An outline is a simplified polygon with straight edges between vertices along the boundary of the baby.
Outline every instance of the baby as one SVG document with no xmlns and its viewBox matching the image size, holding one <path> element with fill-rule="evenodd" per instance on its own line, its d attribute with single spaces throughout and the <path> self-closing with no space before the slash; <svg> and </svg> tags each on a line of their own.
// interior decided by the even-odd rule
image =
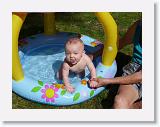
<svg viewBox="0 0 160 127">
<path fill-rule="evenodd" d="M 85 67 L 87 66 L 91 74 L 91 79 L 96 78 L 96 71 L 94 66 L 90 58 L 85 54 L 84 49 L 84 45 L 81 39 L 77 38 L 72 38 L 68 40 L 65 45 L 65 54 L 66 56 L 62 65 L 58 73 L 57 72 L 57 76 L 59 79 L 64 81 L 65 88 L 66 88 L 68 92 L 74 92 L 74 89 L 72 85 L 70 84 L 68 76 L 70 71 L 75 73 L 82 77 L 83 76 L 84 78 L 85 74 Z M 98 83 L 93 80 L 91 80 L 90 84 L 96 84 Z"/>
</svg>

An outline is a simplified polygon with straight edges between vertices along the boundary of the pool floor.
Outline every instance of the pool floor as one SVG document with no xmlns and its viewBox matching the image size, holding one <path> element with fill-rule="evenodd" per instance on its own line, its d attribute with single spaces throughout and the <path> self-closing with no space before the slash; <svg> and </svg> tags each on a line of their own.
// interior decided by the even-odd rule
<svg viewBox="0 0 160 127">
<path fill-rule="evenodd" d="M 28 77 L 33 79 L 34 80 L 40 80 L 46 83 L 56 83 L 54 82 L 62 83 L 62 81 L 61 81 L 56 78 L 56 74 L 60 67 L 63 62 L 63 61 L 65 57 L 64 47 L 62 45 L 60 46 L 50 45 L 46 46 L 48 45 L 44 46 L 43 46 L 33 49 L 29 52 L 24 55 L 23 60 L 22 66 L 25 74 Z M 75 75 L 70 75 L 70 77 L 69 78 L 71 83 L 81 79 Z M 90 74 L 89 73 L 87 67 L 86 70 L 86 75 Z"/>
</svg>

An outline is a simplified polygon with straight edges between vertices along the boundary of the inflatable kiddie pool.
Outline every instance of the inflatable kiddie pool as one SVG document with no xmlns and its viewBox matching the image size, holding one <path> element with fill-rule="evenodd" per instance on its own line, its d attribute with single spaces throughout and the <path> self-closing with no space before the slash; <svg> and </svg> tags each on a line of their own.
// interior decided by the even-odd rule
<svg viewBox="0 0 160 127">
<path fill-rule="evenodd" d="M 18 37 L 21 26 L 25 18 L 26 14 L 24 13 L 13 13 L 12 19 L 13 19 L 12 31 L 13 35 L 12 39 L 13 43 L 12 50 L 13 54 L 12 69 L 13 67 L 12 74 L 13 78 L 12 83 L 12 90 L 17 94 L 29 100 L 45 104 L 53 105 L 58 106 L 67 105 L 71 105 L 80 103 L 90 99 L 98 94 L 106 88 L 102 87 L 95 89 L 90 88 L 87 83 L 90 77 L 90 73 L 86 67 L 85 76 L 83 79 L 79 78 L 74 75 L 69 75 L 70 82 L 75 88 L 75 93 L 70 93 L 65 89 L 62 81 L 57 80 L 55 75 L 64 59 L 65 55 L 64 49 L 64 45 L 68 38 L 74 37 L 79 35 L 85 46 L 86 53 L 93 53 L 102 48 L 103 44 L 97 40 L 91 37 L 85 35 L 73 33 L 61 32 L 52 34 L 42 34 L 34 35 L 30 37 L 20 40 L 20 44 L 18 49 Z M 96 68 L 97 77 L 102 78 L 100 77 L 110 78 L 114 77 L 116 73 L 117 69 L 116 61 L 114 60 L 117 52 L 116 43 L 117 45 L 117 27 L 116 31 L 114 27 L 110 30 L 115 31 L 115 34 L 116 35 L 110 37 L 110 32 L 106 32 L 109 29 L 104 29 L 106 33 L 108 33 L 108 37 L 107 42 L 104 43 L 104 49 L 102 57 L 97 57 L 93 62 Z M 109 19 L 109 24 L 115 26 L 115 22 L 111 21 L 113 20 L 109 13 L 95 13 L 101 22 L 106 20 L 102 18 L 107 18 L 107 23 Z M 115 38 L 111 41 L 111 37 Z M 16 25 L 19 23 L 19 26 Z M 115 40 L 115 42 L 112 41 Z"/>
</svg>

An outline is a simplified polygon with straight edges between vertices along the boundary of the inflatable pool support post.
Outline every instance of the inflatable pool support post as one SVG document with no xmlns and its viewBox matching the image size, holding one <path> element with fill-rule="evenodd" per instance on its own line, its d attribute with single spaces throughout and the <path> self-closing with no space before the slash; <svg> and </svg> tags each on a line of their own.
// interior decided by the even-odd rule
<svg viewBox="0 0 160 127">
<path fill-rule="evenodd" d="M 18 52 L 18 39 L 21 27 L 27 15 L 27 13 L 13 13 L 12 16 L 12 78 L 17 81 L 22 80 L 24 79 L 24 75 L 20 61 L 19 55 Z"/>
<path fill-rule="evenodd" d="M 24 22 L 27 15 L 27 13 L 13 13 L 12 16 L 12 77 L 15 81 L 19 81 L 24 79 L 24 75 L 20 61 L 19 55 L 18 52 L 18 39 L 19 35 L 23 22 Z M 44 16 L 44 34 L 48 35 L 52 35 L 56 33 L 55 20 L 55 14 L 53 13 L 45 13 Z"/>
<path fill-rule="evenodd" d="M 98 76 L 103 75 L 103 77 L 110 77 L 111 79 L 111 76 L 109 76 L 110 72 L 113 72 L 115 76 L 117 69 L 116 62 L 114 61 L 117 54 L 117 48 L 118 50 L 117 46 L 118 38 L 117 25 L 116 23 L 110 14 L 111 13 L 105 12 L 97 12 L 96 15 L 98 19 L 103 26 L 105 35 L 105 39 L 103 52 L 102 57 L 102 63 L 99 63 L 96 68 L 97 74 Z"/>
</svg>

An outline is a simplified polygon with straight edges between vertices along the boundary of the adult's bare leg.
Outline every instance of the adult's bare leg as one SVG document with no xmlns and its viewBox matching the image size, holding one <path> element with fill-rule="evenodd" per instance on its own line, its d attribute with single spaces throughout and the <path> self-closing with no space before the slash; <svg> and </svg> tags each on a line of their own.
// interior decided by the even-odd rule
<svg viewBox="0 0 160 127">
<path fill-rule="evenodd" d="M 120 85 L 118 91 L 117 95 L 115 97 L 114 101 L 113 108 L 118 109 L 127 109 L 131 108 L 133 103 L 139 98 L 138 91 L 138 90 L 131 85 Z"/>
<path fill-rule="evenodd" d="M 129 108 L 134 109 L 142 109 L 142 100 L 138 101 L 132 104 L 133 105 Z"/>
</svg>

